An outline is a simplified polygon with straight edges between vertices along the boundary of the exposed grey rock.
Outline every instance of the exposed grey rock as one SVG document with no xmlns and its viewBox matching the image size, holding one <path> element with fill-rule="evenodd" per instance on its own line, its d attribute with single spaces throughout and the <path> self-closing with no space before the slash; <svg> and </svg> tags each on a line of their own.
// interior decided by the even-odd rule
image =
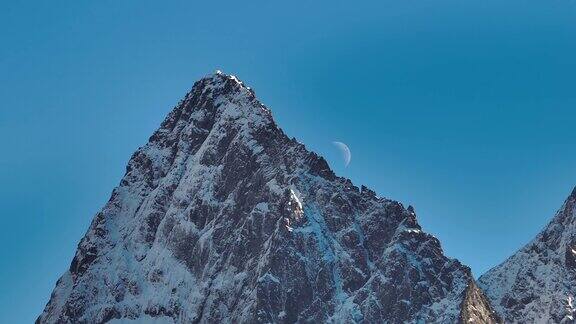
<svg viewBox="0 0 576 324">
<path fill-rule="evenodd" d="M 69 270 L 60 279 L 38 323 L 102 323 L 119 319 L 141 323 L 152 320 L 169 323 L 249 322 L 254 323 L 330 322 L 337 323 L 416 323 L 493 322 L 492 310 L 475 285 L 469 269 L 458 262 L 445 256 L 437 239 L 423 232 L 417 221 L 413 208 L 404 208 L 400 203 L 380 197 L 366 187 L 359 189 L 348 180 L 334 175 L 325 160 L 286 135 L 276 125 L 269 110 L 255 98 L 254 92 L 234 77 L 217 73 L 198 81 L 184 99 L 168 116 L 146 145 L 136 151 L 128 164 L 125 175 L 105 206 L 96 216 L 79 246 Z"/>
</svg>

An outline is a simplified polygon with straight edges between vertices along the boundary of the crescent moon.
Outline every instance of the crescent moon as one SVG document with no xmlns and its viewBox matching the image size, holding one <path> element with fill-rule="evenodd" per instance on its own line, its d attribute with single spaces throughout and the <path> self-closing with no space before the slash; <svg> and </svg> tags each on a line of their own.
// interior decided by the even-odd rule
<svg viewBox="0 0 576 324">
<path fill-rule="evenodd" d="M 348 146 L 342 142 L 334 141 L 333 144 L 338 147 L 338 148 L 341 152 L 344 159 L 345 165 L 346 168 L 349 164 L 351 160 L 351 152 Z"/>
</svg>

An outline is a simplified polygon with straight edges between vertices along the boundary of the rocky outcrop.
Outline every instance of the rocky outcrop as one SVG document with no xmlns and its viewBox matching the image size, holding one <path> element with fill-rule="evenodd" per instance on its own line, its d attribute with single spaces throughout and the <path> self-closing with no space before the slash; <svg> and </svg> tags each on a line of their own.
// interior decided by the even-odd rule
<svg viewBox="0 0 576 324">
<path fill-rule="evenodd" d="M 502 321 L 493 309 L 489 301 L 485 296 L 481 289 L 476 284 L 473 280 L 471 280 L 465 292 L 465 296 L 462 304 L 459 322 L 462 323 L 502 323 Z"/>
</svg>

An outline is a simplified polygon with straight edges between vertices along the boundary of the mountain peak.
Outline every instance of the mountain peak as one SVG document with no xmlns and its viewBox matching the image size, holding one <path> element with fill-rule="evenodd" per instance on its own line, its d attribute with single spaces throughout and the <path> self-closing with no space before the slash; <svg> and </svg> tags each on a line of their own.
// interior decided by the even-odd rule
<svg viewBox="0 0 576 324">
<path fill-rule="evenodd" d="M 473 279 L 468 268 L 445 256 L 437 239 L 421 230 L 413 209 L 391 200 L 377 197 L 374 192 L 364 187 L 360 190 L 347 179 L 336 177 L 324 159 L 288 137 L 276 126 L 268 109 L 257 100 L 252 91 L 236 78 L 217 72 L 198 81 L 178 106 L 173 109 L 147 143 L 133 154 L 126 169 L 126 173 L 106 205 L 96 216 L 78 247 L 69 269 L 59 281 L 38 323 L 69 322 L 103 323 L 113 320 L 144 322 L 152 318 L 171 323 L 247 322 L 253 323 L 336 322 L 454 322 L 483 317 L 492 312 L 479 291 L 472 290 Z"/>
</svg>

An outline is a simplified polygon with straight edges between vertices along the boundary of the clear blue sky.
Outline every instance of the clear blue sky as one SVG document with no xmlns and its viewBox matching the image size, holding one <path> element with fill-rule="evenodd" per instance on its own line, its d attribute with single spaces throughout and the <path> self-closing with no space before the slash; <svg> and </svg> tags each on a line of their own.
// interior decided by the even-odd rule
<svg viewBox="0 0 576 324">
<path fill-rule="evenodd" d="M 571 0 L 389 0 L 369 2 L 335 1 L 318 2 L 238 1 L 232 3 L 204 1 L 5 1 L 0 4 L 0 229 L 0 323 L 30 323 L 41 312 L 58 277 L 68 268 L 78 242 L 124 172 L 126 162 L 136 147 L 143 145 L 164 117 L 198 78 L 217 69 L 236 75 L 253 87 L 261 100 L 272 109 L 278 123 L 287 133 L 328 158 L 337 173 L 376 190 L 380 194 L 415 206 L 422 227 L 440 238 L 447 254 L 471 266 L 476 276 L 500 262 L 533 237 L 544 226 L 576 183 L 576 132 L 576 3 Z M 354 157 L 346 170 L 331 142 L 336 140 L 348 143 Z"/>
</svg>

